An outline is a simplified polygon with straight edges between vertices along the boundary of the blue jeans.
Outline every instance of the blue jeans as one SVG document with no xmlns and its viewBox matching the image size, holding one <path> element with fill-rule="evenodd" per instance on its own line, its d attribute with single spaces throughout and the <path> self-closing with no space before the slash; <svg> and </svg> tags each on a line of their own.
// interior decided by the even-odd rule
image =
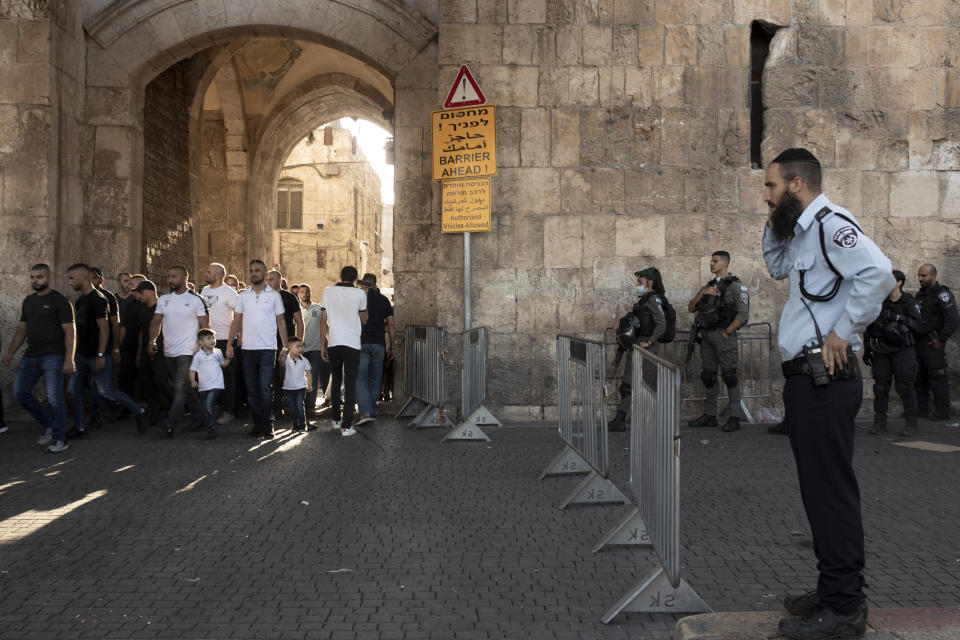
<svg viewBox="0 0 960 640">
<path fill-rule="evenodd" d="M 304 354 L 311 366 L 311 386 L 307 388 L 305 398 L 305 406 L 312 409 L 316 406 L 316 401 L 319 391 L 325 390 L 329 382 L 330 374 L 330 364 L 322 360 L 322 351 L 316 350 L 304 352 Z"/>
<path fill-rule="evenodd" d="M 273 426 L 274 418 L 272 411 L 272 387 L 276 350 L 243 350 L 242 355 L 243 374 L 248 393 L 248 402 L 255 429 L 260 429 Z"/>
<path fill-rule="evenodd" d="M 223 390 L 221 389 L 211 389 L 199 392 L 201 402 L 204 412 L 203 422 L 205 427 L 209 429 L 214 429 L 216 424 L 216 404 Z"/>
<path fill-rule="evenodd" d="M 22 358 L 17 368 L 14 384 L 14 395 L 21 405 L 42 427 L 51 429 L 53 440 L 65 441 L 66 437 L 66 405 L 63 393 L 63 372 L 64 356 L 60 355 L 43 356 Z M 50 410 L 46 410 L 33 393 L 33 388 L 40 378 L 44 378 L 45 391 Z"/>
<path fill-rule="evenodd" d="M 110 382 L 111 378 L 111 362 L 109 357 L 105 358 L 104 368 L 98 373 L 95 368 L 96 358 L 77 355 L 75 360 L 76 371 L 70 378 L 69 391 L 72 401 L 74 425 L 77 429 L 83 429 L 83 415 L 84 411 L 83 392 L 88 384 L 88 380 L 92 380 L 95 388 L 96 394 L 114 403 L 118 403 L 134 415 L 141 413 L 143 409 L 131 398 L 122 392 L 113 389 Z"/>
<path fill-rule="evenodd" d="M 306 387 L 293 390 L 284 390 L 289 408 L 292 414 L 295 427 L 305 428 L 306 419 L 305 414 L 304 400 L 306 392 Z"/>
<path fill-rule="evenodd" d="M 356 398 L 359 414 L 375 417 L 376 405 L 380 394 L 385 354 L 385 346 L 371 343 L 362 344 L 358 365 L 356 389 Z"/>
</svg>

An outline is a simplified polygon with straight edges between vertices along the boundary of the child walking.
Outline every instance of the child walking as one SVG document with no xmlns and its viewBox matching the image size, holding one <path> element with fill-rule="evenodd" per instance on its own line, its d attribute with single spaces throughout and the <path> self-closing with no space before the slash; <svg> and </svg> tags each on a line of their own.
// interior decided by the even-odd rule
<svg viewBox="0 0 960 640">
<path fill-rule="evenodd" d="M 197 334 L 198 348 L 193 357 L 190 368 L 191 386 L 198 390 L 204 410 L 204 423 L 207 428 L 206 437 L 212 439 L 217 437 L 216 424 L 216 411 L 215 406 L 224 388 L 223 368 L 227 367 L 231 360 L 225 357 L 221 350 L 216 347 L 216 336 L 214 331 L 209 329 L 201 329 Z"/>
<path fill-rule="evenodd" d="M 289 338 L 287 344 L 289 350 L 284 361 L 284 376 L 283 387 L 289 407 L 293 415 L 293 431 L 299 431 L 316 430 L 316 424 L 306 422 L 304 399 L 307 388 L 312 388 L 311 372 L 312 368 L 308 359 L 303 356 L 303 342 L 295 336 Z"/>
</svg>

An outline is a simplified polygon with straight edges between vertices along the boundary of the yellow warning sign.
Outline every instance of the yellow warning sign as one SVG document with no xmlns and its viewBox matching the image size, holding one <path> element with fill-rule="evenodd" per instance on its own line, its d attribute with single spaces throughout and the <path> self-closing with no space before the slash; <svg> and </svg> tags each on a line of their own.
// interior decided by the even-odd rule
<svg viewBox="0 0 960 640">
<path fill-rule="evenodd" d="M 482 106 L 436 111 L 432 113 L 432 134 L 433 180 L 461 179 L 496 175 L 496 142 L 495 105 L 484 105 Z"/>
<path fill-rule="evenodd" d="M 457 180 L 443 181 L 442 186 L 442 205 L 441 232 L 446 233 L 479 232 L 491 230 L 491 182 L 489 178 Z"/>
</svg>

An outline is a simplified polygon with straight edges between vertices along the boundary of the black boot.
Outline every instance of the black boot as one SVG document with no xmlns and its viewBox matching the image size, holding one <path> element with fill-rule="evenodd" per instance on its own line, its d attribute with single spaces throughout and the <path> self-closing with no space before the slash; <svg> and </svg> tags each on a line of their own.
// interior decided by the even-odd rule
<svg viewBox="0 0 960 640">
<path fill-rule="evenodd" d="M 867 606 L 863 606 L 849 614 L 840 614 L 826 608 L 820 608 L 804 617 L 785 618 L 779 622 L 779 632 L 792 640 L 829 640 L 843 638 L 858 638 L 863 636 L 866 630 Z"/>
<path fill-rule="evenodd" d="M 722 428 L 722 432 L 734 432 L 740 430 L 740 425 L 739 418 L 730 416 L 727 421 Z"/>
<path fill-rule="evenodd" d="M 718 426 L 716 416 L 704 414 L 692 421 L 688 422 L 688 427 L 695 428 L 714 427 Z"/>
<path fill-rule="evenodd" d="M 608 430 L 614 432 L 621 432 L 626 431 L 625 412 L 618 410 L 613 420 L 608 423 Z"/>
<path fill-rule="evenodd" d="M 871 435 L 886 434 L 887 430 L 886 421 L 882 419 L 878 419 L 878 416 L 875 415 L 873 425 L 868 432 Z"/>
<path fill-rule="evenodd" d="M 903 429 L 898 435 L 901 437 L 912 437 L 916 435 L 917 431 L 917 423 L 914 421 L 908 421 L 905 425 Z"/>
</svg>

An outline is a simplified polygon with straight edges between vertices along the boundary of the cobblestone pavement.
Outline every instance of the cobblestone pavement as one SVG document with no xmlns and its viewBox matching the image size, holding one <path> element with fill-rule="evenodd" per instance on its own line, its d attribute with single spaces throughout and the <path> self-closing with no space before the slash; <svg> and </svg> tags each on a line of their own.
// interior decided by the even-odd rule
<svg viewBox="0 0 960 640">
<path fill-rule="evenodd" d="M 16 421 L 0 439 L 0 638 L 558 638 L 670 638 L 675 616 L 627 614 L 604 626 L 598 618 L 631 585 L 655 567 L 651 551 L 622 548 L 591 554 L 592 545 L 628 510 L 626 506 L 556 508 L 577 482 L 575 478 L 536 479 L 562 445 L 554 429 L 542 425 L 488 429 L 493 443 L 440 443 L 441 430 L 411 431 L 383 417 L 351 439 L 323 430 L 297 437 L 284 429 L 275 440 L 259 444 L 243 436 L 239 423 L 227 425 L 216 442 L 189 433 L 167 441 L 156 434 L 137 436 L 131 422 L 110 425 L 58 455 L 40 453 L 35 425 Z M 777 609 L 783 593 L 811 588 L 815 577 L 809 533 L 801 508 L 787 439 L 756 426 L 735 434 L 685 429 L 683 445 L 683 530 L 685 578 L 716 611 Z M 935 606 L 960 604 L 960 473 L 960 453 L 933 453 L 902 448 L 862 432 L 858 435 L 856 464 L 862 487 L 867 537 L 870 606 Z M 615 433 L 610 444 L 615 483 L 626 489 L 627 436 Z M 920 423 L 923 439 L 960 445 L 960 430 Z"/>
</svg>

